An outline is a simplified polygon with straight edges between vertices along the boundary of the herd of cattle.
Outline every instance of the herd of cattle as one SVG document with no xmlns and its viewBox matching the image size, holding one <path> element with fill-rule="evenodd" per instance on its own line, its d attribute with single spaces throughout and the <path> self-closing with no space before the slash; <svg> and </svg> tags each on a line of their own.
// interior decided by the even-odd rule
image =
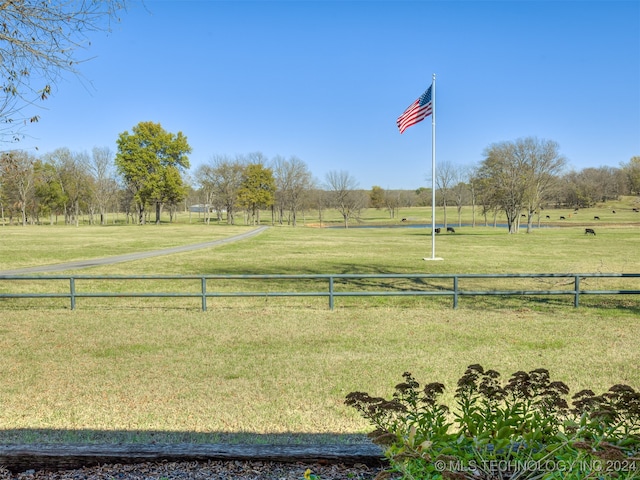
<svg viewBox="0 0 640 480">
<path fill-rule="evenodd" d="M 585 235 L 596 235 L 595 229 L 591 228 L 585 228 Z M 455 229 L 452 227 L 446 227 L 446 233 L 455 233 Z M 440 234 L 442 230 L 441 228 L 435 228 L 434 230 L 435 234 Z M 632 212 L 640 213 L 640 210 L 637 208 L 632 208 Z M 566 216 L 560 216 L 559 219 L 562 220 L 566 220 Z M 594 216 L 594 220 L 600 220 L 600 216 Z M 402 218 L 402 222 L 406 222 L 407 220 L 406 218 Z M 552 218 L 548 215 L 546 215 L 546 219 Z M 614 214 L 617 212 L 613 209 L 612 212 Z M 523 213 L 522 217 L 527 217 Z M 578 212 L 577 208 L 574 213 Z"/>
<path fill-rule="evenodd" d="M 592 228 L 584 228 L 584 235 L 595 235 L 596 231 Z M 447 233 L 456 233 L 456 231 L 451 227 L 447 227 Z M 437 227 L 434 231 L 438 234 L 443 230 Z M 565 220 L 567 219 L 564 215 L 560 215 L 560 220 Z M 640 209 L 634 208 L 632 210 L 637 213 L 640 213 Z M 592 218 L 595 220 L 600 220 L 599 216 L 596 215 Z M 552 218 L 548 215 L 546 215 L 547 220 L 550 220 Z M 404 217 L 401 221 L 405 222 L 408 220 Z M 616 211 L 612 209 L 611 213 L 616 213 Z M 578 213 L 577 209 L 572 213 Z M 526 217 L 524 214 L 521 216 Z"/>
</svg>

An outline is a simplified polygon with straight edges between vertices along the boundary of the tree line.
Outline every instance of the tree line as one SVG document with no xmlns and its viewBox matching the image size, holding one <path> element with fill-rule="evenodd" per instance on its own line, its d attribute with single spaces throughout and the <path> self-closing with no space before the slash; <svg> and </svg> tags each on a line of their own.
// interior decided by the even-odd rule
<svg viewBox="0 0 640 480">
<path fill-rule="evenodd" d="M 189 156 L 191 149 L 185 134 L 166 132 L 159 123 L 142 122 L 118 136 L 116 153 L 105 147 L 79 153 L 63 148 L 38 156 L 17 149 L 0 155 L 0 219 L 3 224 L 79 224 L 81 216 L 87 217 L 90 224 L 107 224 L 109 219 L 141 224 L 151 221 L 159 222 L 163 212 L 167 210 L 171 222 L 177 213 L 196 205 L 205 223 L 215 222 L 254 224 L 261 223 L 260 215 L 269 212 L 271 224 L 297 225 L 301 215 L 310 215 L 321 224 L 326 209 L 335 209 L 340 213 L 345 227 L 359 218 L 364 208 L 386 209 L 390 218 L 395 218 L 400 208 L 431 205 L 431 188 L 423 187 L 416 190 L 387 190 L 375 185 L 370 190 L 360 189 L 356 178 L 347 171 L 330 171 L 322 181 L 315 178 L 304 161 L 294 156 L 287 158 L 280 156 L 269 159 L 259 152 L 236 156 L 216 155 L 190 173 Z M 582 208 L 623 195 L 640 195 L 640 155 L 619 167 L 586 168 L 581 171 L 565 171 L 566 163 L 556 142 L 531 138 L 493 144 L 486 148 L 483 161 L 475 167 L 463 167 L 447 162 L 438 165 L 436 171 L 436 203 L 443 207 L 445 226 L 452 208 L 460 224 L 462 208 L 471 206 L 474 225 L 477 215 L 483 217 L 485 224 L 501 212 L 506 216 L 510 233 L 517 232 L 524 217 L 529 230 L 535 221 L 539 222 L 543 208 L 565 206 Z"/>
<path fill-rule="evenodd" d="M 236 223 L 236 216 L 242 214 L 245 223 L 258 223 L 261 211 L 271 211 L 271 222 L 296 225 L 300 214 L 314 210 L 322 223 L 324 209 L 335 207 L 343 218 L 345 227 L 365 208 L 385 208 L 393 219 L 400 207 L 431 204 L 431 190 L 425 187 L 412 191 L 390 191 L 378 186 L 363 191 L 353 176 L 347 171 L 330 171 L 321 182 L 314 179 L 306 164 L 297 157 L 268 159 L 259 153 L 231 157 L 215 156 L 190 176 L 188 155 L 192 151 L 183 133 L 171 134 L 154 122 L 141 122 L 129 132 L 120 133 L 115 154 L 105 147 L 79 153 L 62 148 L 40 156 L 17 150 L 0 154 L 0 221 L 19 224 L 42 223 L 46 217 L 50 223 L 78 224 L 81 215 L 89 216 L 89 223 L 106 223 L 108 213 L 125 215 L 127 222 L 146 223 L 154 210 L 157 223 L 164 208 L 172 219 L 178 211 L 195 202 L 204 206 L 207 223 L 213 214 L 219 222 Z M 454 206 L 460 223 L 462 206 L 471 206 L 474 225 L 477 211 L 488 223 L 488 217 L 505 213 L 511 234 L 517 232 L 524 214 L 528 232 L 546 206 L 570 206 L 582 208 L 626 194 L 640 195 L 640 156 L 635 156 L 619 167 L 586 168 L 580 171 L 566 171 L 566 162 L 556 142 L 531 137 L 489 145 L 479 165 L 465 168 L 446 162 L 436 166 L 437 203 L 444 207 L 444 223 L 447 224 L 447 207 Z M 28 108 L 50 97 L 64 73 L 78 74 L 76 67 L 83 59 L 78 55 L 90 45 L 89 34 L 96 31 L 107 32 L 127 9 L 127 0 L 82 1 L 71 0 L 63 2 L 4 2 L 0 11 L 3 47 L 0 61 L 0 139 L 20 140 L 23 126 L 39 121 L 39 115 L 27 114 Z"/>
<path fill-rule="evenodd" d="M 599 202 L 616 199 L 623 195 L 640 195 L 640 156 L 635 156 L 618 168 L 612 167 L 586 168 L 580 171 L 566 169 L 567 161 L 559 152 L 559 145 L 554 141 L 528 137 L 512 141 L 495 143 L 486 148 L 483 154 L 484 158 L 479 165 L 471 167 L 458 167 L 446 162 L 436 170 L 437 202 L 444 207 L 444 222 L 446 227 L 448 205 L 455 207 L 459 223 L 462 206 L 471 206 L 473 226 L 476 222 L 476 211 L 482 215 L 486 225 L 488 216 L 492 216 L 494 225 L 499 212 L 505 214 L 509 233 L 518 233 L 523 217 L 526 223 L 527 232 L 531 231 L 534 221 L 539 225 L 545 208 L 569 207 L 577 209 L 595 206 Z"/>
</svg>

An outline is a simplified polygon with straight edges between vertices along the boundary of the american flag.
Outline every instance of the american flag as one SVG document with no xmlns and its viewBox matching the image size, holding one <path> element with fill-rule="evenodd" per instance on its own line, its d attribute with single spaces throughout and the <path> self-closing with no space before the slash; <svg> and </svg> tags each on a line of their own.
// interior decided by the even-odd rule
<svg viewBox="0 0 640 480">
<path fill-rule="evenodd" d="M 423 120 L 428 116 L 432 114 L 432 86 L 430 86 L 415 102 L 411 104 L 397 120 L 397 125 L 401 134 L 409 127 Z"/>
</svg>

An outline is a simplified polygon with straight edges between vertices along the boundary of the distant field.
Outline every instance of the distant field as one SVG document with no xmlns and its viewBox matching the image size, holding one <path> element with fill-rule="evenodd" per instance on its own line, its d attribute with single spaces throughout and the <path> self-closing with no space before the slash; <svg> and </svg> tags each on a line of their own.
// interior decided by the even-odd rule
<svg viewBox="0 0 640 480">
<path fill-rule="evenodd" d="M 585 299 L 579 309 L 572 308 L 571 299 L 497 298 L 463 301 L 455 311 L 448 300 L 391 298 L 341 299 L 333 312 L 322 298 L 212 300 L 206 313 L 191 300 L 85 300 L 75 312 L 63 300 L 0 300 L 0 443 L 49 441 L 218 441 L 230 434 L 235 441 L 354 441 L 370 427 L 342 404 L 346 394 L 357 389 L 387 396 L 408 370 L 421 382 L 442 381 L 450 393 L 467 365 L 475 362 L 502 372 L 505 377 L 517 370 L 548 368 L 553 378 L 567 382 L 574 392 L 584 387 L 600 391 L 618 382 L 640 389 L 640 300 L 637 296 Z M 627 203 L 576 214 L 601 217 L 595 237 L 585 235 L 583 224 L 572 215 L 562 228 L 540 228 L 529 234 L 508 235 L 504 229 L 480 226 L 456 228 L 456 234 L 442 234 L 436 238 L 436 252 L 444 261 L 423 261 L 431 252 L 430 228 L 349 228 L 273 227 L 254 238 L 219 247 L 78 271 L 82 274 L 339 273 L 489 273 L 640 272 L 640 229 L 631 210 L 618 213 Z M 201 222 L 137 226 L 13 226 L 0 228 L 0 270 L 163 248 L 230 236 L 252 227 L 201 224 Z M 431 209 L 400 211 L 409 222 L 423 222 Z M 384 212 L 371 211 L 367 222 L 384 224 Z"/>
</svg>

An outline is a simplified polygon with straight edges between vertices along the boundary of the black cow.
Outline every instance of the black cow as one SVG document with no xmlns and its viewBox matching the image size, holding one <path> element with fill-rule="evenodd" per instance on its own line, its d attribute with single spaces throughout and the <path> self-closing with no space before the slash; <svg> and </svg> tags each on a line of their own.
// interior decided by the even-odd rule
<svg viewBox="0 0 640 480">
<path fill-rule="evenodd" d="M 596 234 L 594 229 L 589 228 L 585 228 L 585 234 L 590 234 L 595 236 Z"/>
<path fill-rule="evenodd" d="M 633 210 L 632 208 L 633 212 L 639 212 L 638 208 L 633 208 Z"/>
<path fill-rule="evenodd" d="M 594 220 L 600 220 L 600 217 L 598 216 L 594 216 Z"/>
<path fill-rule="evenodd" d="M 401 222 L 405 222 L 408 220 L 406 218 L 402 218 L 401 221 Z"/>
<path fill-rule="evenodd" d="M 441 228 L 435 228 L 435 230 L 434 230 L 436 234 L 440 234 L 441 230 Z"/>
<path fill-rule="evenodd" d="M 453 227 L 447 227 L 447 232 L 450 233 L 455 233 L 455 231 Z"/>
<path fill-rule="evenodd" d="M 546 215 L 546 219 L 550 219 L 550 216 L 548 215 Z"/>
<path fill-rule="evenodd" d="M 560 219 L 563 220 L 565 219 L 565 216 L 560 216 Z"/>
</svg>

